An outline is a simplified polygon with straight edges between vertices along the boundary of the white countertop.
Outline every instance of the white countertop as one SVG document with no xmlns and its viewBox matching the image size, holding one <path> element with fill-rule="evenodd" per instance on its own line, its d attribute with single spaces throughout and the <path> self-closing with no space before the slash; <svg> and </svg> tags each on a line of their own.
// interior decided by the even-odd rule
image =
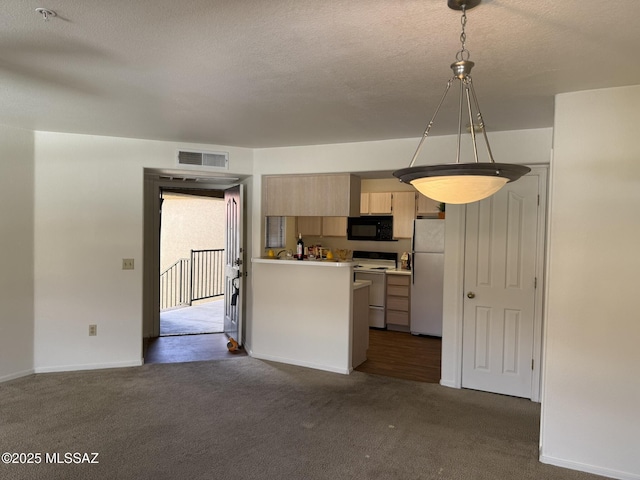
<svg viewBox="0 0 640 480">
<path fill-rule="evenodd" d="M 353 283 L 353 289 L 355 290 L 366 287 L 372 285 L 372 281 L 366 280 L 355 280 Z"/>
<path fill-rule="evenodd" d="M 385 270 L 386 275 L 387 274 L 398 275 L 411 275 L 411 270 L 407 270 L 398 268 L 396 269 L 389 269 Z"/>
<path fill-rule="evenodd" d="M 328 267 L 352 267 L 356 263 L 351 261 L 343 262 L 332 260 L 292 260 L 258 257 L 260 258 L 252 258 L 252 263 L 277 264 L 301 266 Z"/>
</svg>

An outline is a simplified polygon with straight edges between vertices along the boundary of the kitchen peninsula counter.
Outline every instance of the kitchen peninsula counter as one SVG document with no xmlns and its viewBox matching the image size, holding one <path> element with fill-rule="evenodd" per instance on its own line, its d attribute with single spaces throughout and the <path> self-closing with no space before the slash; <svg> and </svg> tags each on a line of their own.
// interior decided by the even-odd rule
<svg viewBox="0 0 640 480">
<path fill-rule="evenodd" d="M 353 282 L 353 262 L 306 260 L 283 260 L 264 258 L 253 258 L 252 263 L 253 312 L 250 354 L 256 358 L 281 362 L 340 373 L 348 374 L 353 369 L 352 348 L 354 337 L 353 307 L 354 289 L 367 289 L 369 285 Z M 356 338 L 361 336 L 359 329 L 355 334 Z M 362 334 L 368 335 L 368 330 Z"/>
<path fill-rule="evenodd" d="M 259 258 L 253 258 L 252 263 L 280 264 L 293 265 L 304 267 L 312 266 L 317 267 L 352 267 L 355 263 L 351 261 L 344 262 L 333 260 L 302 260 L 302 261 L 295 259 L 294 260 L 278 259 L 274 257 L 261 257 Z"/>
</svg>

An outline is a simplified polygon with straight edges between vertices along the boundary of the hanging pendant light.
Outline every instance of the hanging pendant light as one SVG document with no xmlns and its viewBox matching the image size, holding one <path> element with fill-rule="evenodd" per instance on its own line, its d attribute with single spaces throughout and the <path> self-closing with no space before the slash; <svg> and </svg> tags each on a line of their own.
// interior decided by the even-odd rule
<svg viewBox="0 0 640 480">
<path fill-rule="evenodd" d="M 470 73 L 475 63 L 469 60 L 469 52 L 466 48 L 466 11 L 478 5 L 481 0 L 448 0 L 449 8 L 462 11 L 461 49 L 456 55 L 456 62 L 451 65 L 454 75 L 449 81 L 432 118 L 425 130 L 408 168 L 397 170 L 392 174 L 403 182 L 411 184 L 422 194 L 437 201 L 452 204 L 461 204 L 474 202 L 486 198 L 500 190 L 507 183 L 516 180 L 531 170 L 527 166 L 498 163 L 494 161 Z M 432 127 L 439 111 L 451 87 L 456 80 L 460 82 L 456 163 L 424 166 L 413 166 Z M 460 155 L 462 132 L 462 120 L 464 115 L 468 115 L 475 163 L 460 163 Z M 490 162 L 479 162 L 476 139 L 476 131 L 482 134 Z M 474 109 L 476 113 L 477 122 L 474 124 Z"/>
</svg>

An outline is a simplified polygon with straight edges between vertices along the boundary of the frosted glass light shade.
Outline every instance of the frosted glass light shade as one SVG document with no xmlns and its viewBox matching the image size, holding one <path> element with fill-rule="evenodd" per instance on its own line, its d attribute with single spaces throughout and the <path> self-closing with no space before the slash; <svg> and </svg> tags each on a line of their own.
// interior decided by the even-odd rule
<svg viewBox="0 0 640 480">
<path fill-rule="evenodd" d="M 508 182 L 508 178 L 493 176 L 465 175 L 455 175 L 453 176 L 425 177 L 416 179 L 410 182 L 420 193 L 434 200 L 449 204 L 465 204 L 481 200 L 492 195 L 502 188 Z"/>
<path fill-rule="evenodd" d="M 444 203 L 457 204 L 471 203 L 485 198 L 495 193 L 507 183 L 518 179 L 530 171 L 529 167 L 521 165 L 494 163 L 461 163 L 411 167 L 395 171 L 393 175 L 405 183 L 409 183 L 426 196 L 433 199 Z"/>
</svg>

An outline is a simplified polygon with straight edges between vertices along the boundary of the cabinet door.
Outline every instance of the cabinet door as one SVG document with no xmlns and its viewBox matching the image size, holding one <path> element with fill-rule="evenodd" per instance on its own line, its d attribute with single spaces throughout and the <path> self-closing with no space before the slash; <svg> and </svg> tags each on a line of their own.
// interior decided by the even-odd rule
<svg viewBox="0 0 640 480">
<path fill-rule="evenodd" d="M 368 214 L 370 213 L 369 200 L 369 193 L 361 193 L 360 213 L 363 214 Z"/>
<path fill-rule="evenodd" d="M 374 215 L 383 214 L 392 214 L 392 194 L 389 192 L 370 192 L 369 195 L 369 213 Z"/>
<path fill-rule="evenodd" d="M 322 235 L 325 236 L 342 237 L 346 237 L 347 225 L 347 217 L 322 217 Z"/>
<path fill-rule="evenodd" d="M 409 327 L 410 323 L 410 317 L 409 312 L 404 311 L 400 311 L 388 310 L 387 312 L 386 321 L 388 324 L 399 325 Z"/>
<path fill-rule="evenodd" d="M 307 235 L 316 236 L 320 236 L 322 233 L 322 217 L 312 217 L 302 216 L 297 218 L 297 233 L 301 233 L 303 236 Z"/>
<path fill-rule="evenodd" d="M 318 174 L 314 175 L 285 175 L 263 176 L 263 211 L 266 216 L 343 216 L 357 215 L 359 211 L 360 189 L 360 179 L 354 175 L 348 174 Z"/>
<path fill-rule="evenodd" d="M 416 192 L 393 192 L 393 219 L 394 217 L 393 234 L 394 238 L 411 238 L 413 231 L 413 222 L 415 218 L 416 204 Z"/>
<path fill-rule="evenodd" d="M 440 202 L 436 201 L 419 193 L 417 195 L 417 206 L 416 210 L 418 215 L 437 215 L 439 211 L 438 207 Z"/>
<path fill-rule="evenodd" d="M 390 325 L 410 327 L 410 275 L 400 275 L 386 274 L 386 322 Z"/>
<path fill-rule="evenodd" d="M 407 312 L 409 311 L 409 298 L 407 297 L 387 296 L 387 306 L 386 304 L 388 310 Z"/>
</svg>

